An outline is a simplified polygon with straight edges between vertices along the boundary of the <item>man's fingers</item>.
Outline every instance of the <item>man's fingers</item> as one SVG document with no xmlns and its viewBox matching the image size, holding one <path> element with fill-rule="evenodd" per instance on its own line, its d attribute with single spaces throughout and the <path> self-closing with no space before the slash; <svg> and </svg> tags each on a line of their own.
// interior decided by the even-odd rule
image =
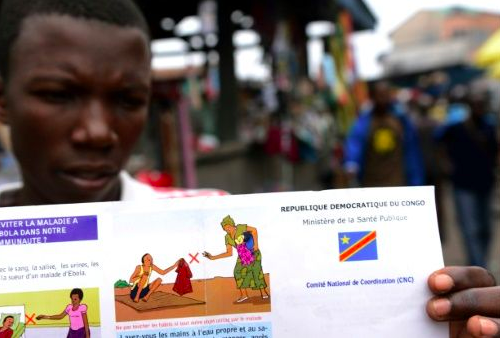
<svg viewBox="0 0 500 338">
<path fill-rule="evenodd" d="M 448 319 L 451 312 L 452 305 L 451 301 L 447 298 L 443 297 L 435 297 L 428 301 L 426 308 L 428 314 L 432 319 L 440 321 L 444 321 Z"/>
<path fill-rule="evenodd" d="M 442 321 L 449 320 L 462 320 L 467 319 L 475 315 L 487 316 L 488 317 L 500 318 L 500 287 L 482 287 L 463 290 L 439 297 L 435 297 L 428 302 L 427 307 L 427 312 L 431 318 Z"/>
<path fill-rule="evenodd" d="M 428 282 L 429 287 L 432 292 L 438 295 L 473 288 L 479 288 L 495 286 L 496 282 L 494 278 L 486 269 L 479 267 L 446 267 L 435 272 L 429 277 Z"/>
<path fill-rule="evenodd" d="M 474 316 L 468 320 L 467 325 L 467 331 L 474 337 L 500 337 L 500 320 L 498 319 L 478 316 Z"/>
<path fill-rule="evenodd" d="M 452 304 L 450 314 L 451 318 L 464 319 L 475 315 L 479 315 L 498 318 L 500 317 L 500 287 L 484 287 L 480 288 L 476 288 L 464 290 L 454 293 L 449 298 Z"/>
</svg>

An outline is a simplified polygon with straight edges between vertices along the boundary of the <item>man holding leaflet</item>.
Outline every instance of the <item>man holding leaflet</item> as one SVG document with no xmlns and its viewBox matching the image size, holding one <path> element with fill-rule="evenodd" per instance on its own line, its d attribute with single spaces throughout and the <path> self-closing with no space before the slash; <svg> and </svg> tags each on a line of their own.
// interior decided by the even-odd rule
<svg viewBox="0 0 500 338">
<path fill-rule="evenodd" d="M 0 120 L 11 127 L 13 150 L 19 163 L 24 184 L 0 193 L 0 206 L 11 206 L 109 201 L 125 199 L 132 189 L 136 198 L 153 198 L 153 193 L 127 178 L 121 172 L 140 133 L 145 122 L 151 87 L 151 57 L 148 32 L 144 18 L 130 0 L 32 0 L 28 1 L 4 0 L 0 18 Z M 428 304 L 427 310 L 432 319 L 452 322 L 452 338 L 500 336 L 500 289 L 486 269 L 471 267 L 448 267 L 432 274 L 429 279 L 429 287 L 436 296 Z"/>
</svg>

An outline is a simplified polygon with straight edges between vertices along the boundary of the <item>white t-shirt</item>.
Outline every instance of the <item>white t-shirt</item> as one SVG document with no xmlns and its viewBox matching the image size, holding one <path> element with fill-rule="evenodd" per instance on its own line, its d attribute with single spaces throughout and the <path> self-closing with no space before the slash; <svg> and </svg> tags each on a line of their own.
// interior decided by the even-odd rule
<svg viewBox="0 0 500 338">
<path fill-rule="evenodd" d="M 134 179 L 127 172 L 123 171 L 120 174 L 120 178 L 122 185 L 120 201 L 127 201 L 155 199 L 162 198 L 162 196 L 151 187 Z"/>
<path fill-rule="evenodd" d="M 227 195 L 227 192 L 215 189 L 194 189 L 172 188 L 160 188 L 155 190 L 150 186 L 144 183 L 142 183 L 131 177 L 125 170 L 120 173 L 120 178 L 122 186 L 120 201 L 130 201 L 147 200 L 167 198 L 192 197 L 199 196 L 214 196 Z M 1 185 L 0 188 L 0 194 L 1 194 L 7 191 L 18 189 L 22 187 L 22 182 L 14 182 Z"/>
</svg>

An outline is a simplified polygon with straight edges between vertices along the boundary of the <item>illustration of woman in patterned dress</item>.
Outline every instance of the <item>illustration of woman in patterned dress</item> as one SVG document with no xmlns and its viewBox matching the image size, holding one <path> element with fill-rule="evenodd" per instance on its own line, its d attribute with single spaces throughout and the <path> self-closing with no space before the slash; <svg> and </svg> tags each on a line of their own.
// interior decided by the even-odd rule
<svg viewBox="0 0 500 338">
<path fill-rule="evenodd" d="M 267 286 L 261 264 L 262 256 L 258 244 L 258 233 L 256 228 L 243 224 L 236 225 L 233 219 L 228 215 L 222 220 L 221 225 L 226 234 L 225 236 L 226 252 L 217 255 L 213 255 L 204 251 L 203 256 L 211 260 L 215 260 L 233 256 L 233 247 L 238 251 L 238 258 L 234 270 L 234 276 L 236 285 L 240 292 L 240 296 L 237 300 L 238 303 L 248 300 L 248 289 L 259 290 L 262 298 L 265 299 L 269 298 L 269 294 L 267 290 Z"/>
</svg>

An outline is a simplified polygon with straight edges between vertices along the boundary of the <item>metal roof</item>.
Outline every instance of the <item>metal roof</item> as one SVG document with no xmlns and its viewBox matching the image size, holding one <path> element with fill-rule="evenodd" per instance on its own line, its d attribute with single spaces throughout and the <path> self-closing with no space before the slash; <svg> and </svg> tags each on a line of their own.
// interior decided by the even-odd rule
<svg viewBox="0 0 500 338">
<path fill-rule="evenodd" d="M 304 25 L 310 21 L 321 20 L 326 20 L 333 21 L 338 7 L 343 8 L 350 12 L 352 16 L 355 30 L 360 30 L 373 29 L 376 22 L 374 15 L 362 0 L 247 0 L 232 1 L 230 0 L 223 3 L 226 6 L 241 10 L 246 13 L 255 16 L 256 21 L 262 18 L 269 20 L 277 20 L 281 17 L 288 18 L 300 25 Z M 183 0 L 171 3 L 155 0 L 134 0 L 144 13 L 149 23 L 153 38 L 162 38 L 167 37 L 171 34 L 164 31 L 160 25 L 161 20 L 165 17 L 173 18 L 177 23 L 184 17 L 197 14 L 198 8 L 199 0 Z"/>
</svg>

